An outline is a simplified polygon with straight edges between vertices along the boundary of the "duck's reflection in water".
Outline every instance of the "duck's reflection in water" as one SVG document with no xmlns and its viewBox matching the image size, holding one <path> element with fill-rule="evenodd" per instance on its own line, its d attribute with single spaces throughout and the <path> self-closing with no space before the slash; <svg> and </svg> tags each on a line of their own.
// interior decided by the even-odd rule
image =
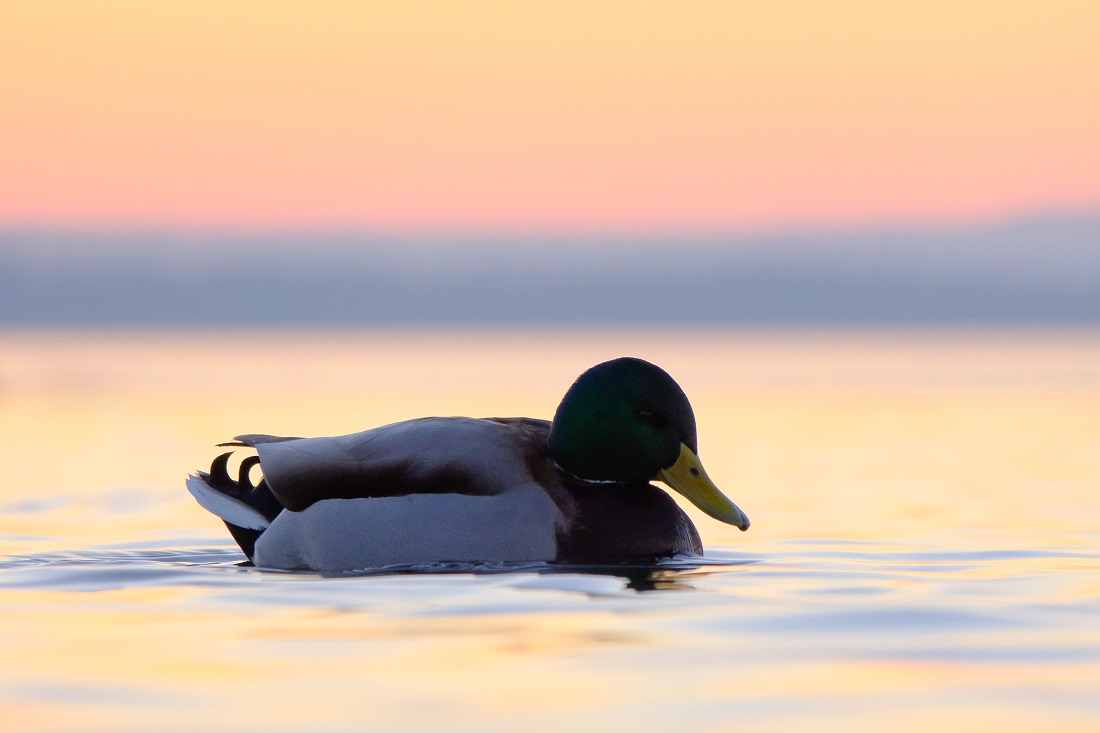
<svg viewBox="0 0 1100 733">
<path fill-rule="evenodd" d="M 381 568 L 318 574 L 304 570 L 302 574 L 328 578 L 357 578 L 387 576 L 427 576 L 464 575 L 478 577 L 510 575 L 515 577 L 514 588 L 550 589 L 596 596 L 616 595 L 624 592 L 675 591 L 696 590 L 692 582 L 708 575 L 711 569 L 718 570 L 745 563 L 717 562 L 695 557 L 650 561 L 640 561 L 612 564 L 586 565 L 555 563 L 490 563 L 444 562 L 425 564 L 390 566 Z M 299 574 L 295 571 L 261 569 L 260 573 Z"/>
<path fill-rule="evenodd" d="M 698 568 L 688 567 L 669 568 L 658 565 L 605 565 L 603 566 L 574 566 L 567 568 L 557 568 L 548 570 L 544 575 L 567 574 L 585 576 L 601 576 L 611 579 L 615 578 L 624 580 L 625 584 L 621 589 L 639 592 L 677 590 L 696 590 L 689 581 L 693 576 L 692 571 Z"/>
</svg>

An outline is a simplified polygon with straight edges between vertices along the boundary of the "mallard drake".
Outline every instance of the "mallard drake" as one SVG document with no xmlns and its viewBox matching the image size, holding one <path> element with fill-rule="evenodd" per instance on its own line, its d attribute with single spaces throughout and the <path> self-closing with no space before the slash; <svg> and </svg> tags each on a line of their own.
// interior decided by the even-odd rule
<svg viewBox="0 0 1100 733">
<path fill-rule="evenodd" d="M 599 364 L 584 372 L 566 392 L 551 422 L 529 418 L 426 417 L 337 437 L 299 438 L 252 434 L 219 445 L 253 447 L 257 454 L 243 460 L 234 481 L 227 469 L 230 452 L 216 457 L 208 471 L 189 476 L 186 486 L 202 506 L 223 519 L 244 553 L 256 566 L 328 572 L 443 561 L 549 561 L 591 564 L 704 552 L 696 527 L 670 496 L 649 481 L 662 481 L 712 517 L 746 531 L 750 520 L 708 477 L 698 457 L 695 415 L 684 392 L 666 371 L 641 359 L 625 357 Z M 254 486 L 248 475 L 257 462 L 264 476 Z"/>
</svg>

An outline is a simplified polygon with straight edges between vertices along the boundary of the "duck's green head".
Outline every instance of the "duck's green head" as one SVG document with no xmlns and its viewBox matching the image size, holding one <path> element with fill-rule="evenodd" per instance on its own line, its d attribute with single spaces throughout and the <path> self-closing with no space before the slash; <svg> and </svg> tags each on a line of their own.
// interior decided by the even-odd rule
<svg viewBox="0 0 1100 733">
<path fill-rule="evenodd" d="M 707 475 L 698 457 L 696 426 L 693 410 L 684 392 L 671 376 L 657 366 L 637 358 L 624 357 L 597 365 L 583 373 L 565 394 L 554 416 L 549 439 L 549 455 L 564 470 L 582 479 L 597 481 L 663 481 L 712 517 L 745 530 L 750 525 L 747 516 L 714 485 Z"/>
</svg>

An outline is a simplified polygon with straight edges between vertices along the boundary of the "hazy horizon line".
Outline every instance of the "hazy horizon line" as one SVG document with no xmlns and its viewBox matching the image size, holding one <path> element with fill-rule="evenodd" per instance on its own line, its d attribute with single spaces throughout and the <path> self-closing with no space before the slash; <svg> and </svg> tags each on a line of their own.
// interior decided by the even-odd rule
<svg viewBox="0 0 1100 733">
<path fill-rule="evenodd" d="M 428 237 L 374 235 L 111 233 L 0 230 L 0 325 L 283 325 L 287 326 L 681 324 L 713 325 L 1100 324 L 1100 214 L 1030 217 L 979 226 L 740 235 L 619 237 L 538 235 L 486 238 L 468 234 Z"/>
<path fill-rule="evenodd" d="M 487 243 L 513 238 L 528 240 L 577 238 L 606 241 L 664 239 L 671 237 L 738 239 L 879 234 L 898 232 L 934 232 L 971 230 L 1059 222 L 1100 220 L 1100 202 L 1090 206 L 1038 207 L 973 216 L 888 218 L 857 220 L 789 220 L 753 225 L 707 226 L 702 225 L 652 226 L 538 226 L 510 227 L 442 226 L 418 227 L 362 224 L 233 224 L 200 222 L 85 222 L 0 220 L 0 246 L 12 235 L 105 236 L 153 236 L 254 238 L 296 238 L 305 236 L 432 240 L 465 240 L 476 238 Z"/>
</svg>

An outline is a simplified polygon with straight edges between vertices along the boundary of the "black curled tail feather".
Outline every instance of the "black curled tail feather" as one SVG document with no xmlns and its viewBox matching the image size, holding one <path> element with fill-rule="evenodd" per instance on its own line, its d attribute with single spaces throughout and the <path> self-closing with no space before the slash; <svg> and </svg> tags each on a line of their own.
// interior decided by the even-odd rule
<svg viewBox="0 0 1100 733">
<path fill-rule="evenodd" d="M 236 480 L 231 477 L 228 470 L 228 462 L 233 452 L 226 452 L 216 457 L 212 462 L 209 473 L 198 472 L 199 477 L 211 487 L 224 494 L 240 501 L 255 509 L 270 522 L 284 509 L 271 492 L 263 478 L 256 484 L 253 484 L 249 475 L 252 468 L 261 462 L 258 456 L 249 456 L 241 462 Z M 264 530 L 241 527 L 226 521 L 226 526 L 234 539 L 250 560 L 253 558 L 256 542 Z"/>
</svg>

